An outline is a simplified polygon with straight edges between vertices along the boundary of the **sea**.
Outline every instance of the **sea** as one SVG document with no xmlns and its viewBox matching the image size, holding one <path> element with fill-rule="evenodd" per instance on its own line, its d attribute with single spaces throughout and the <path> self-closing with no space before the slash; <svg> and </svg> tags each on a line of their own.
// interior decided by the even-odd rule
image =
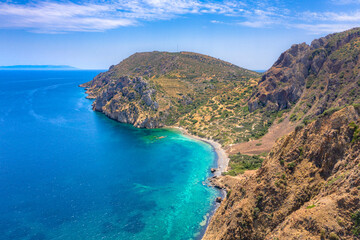
<svg viewBox="0 0 360 240">
<path fill-rule="evenodd" d="M 216 167 L 216 154 L 211 146 L 206 143 L 192 139 L 174 130 L 168 129 L 138 129 L 126 124 L 116 122 L 91 109 L 92 100 L 87 99 L 83 88 L 78 87 L 79 84 L 89 81 L 98 74 L 101 70 L 63 71 L 27 71 L 5 70 L 0 72 L 0 239 L 8 239 L 45 240 L 49 239 L 64 240 L 82 239 L 155 240 L 167 239 L 176 240 L 201 239 L 215 205 L 215 198 L 221 195 L 219 191 L 207 185 L 206 179 L 211 176 L 210 167 Z"/>
</svg>

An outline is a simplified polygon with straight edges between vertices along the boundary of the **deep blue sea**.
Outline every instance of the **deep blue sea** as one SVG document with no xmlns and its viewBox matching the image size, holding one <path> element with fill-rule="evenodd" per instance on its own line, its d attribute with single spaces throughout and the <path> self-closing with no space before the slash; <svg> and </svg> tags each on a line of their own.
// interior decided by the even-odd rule
<svg viewBox="0 0 360 240">
<path fill-rule="evenodd" d="M 177 132 L 169 130 L 150 130 L 138 129 L 110 120 L 102 114 L 91 110 L 91 100 L 85 99 L 84 89 L 78 87 L 79 84 L 89 81 L 101 71 L 0 71 L 0 239 L 26 239 L 30 240 L 61 239 L 117 239 L 121 240 L 134 239 L 144 240 L 177 239 L 198 239 L 201 235 L 210 213 L 214 206 L 214 199 L 221 194 L 216 190 L 203 184 L 210 175 L 209 169 L 215 165 L 216 155 L 210 145 L 190 139 Z"/>
</svg>

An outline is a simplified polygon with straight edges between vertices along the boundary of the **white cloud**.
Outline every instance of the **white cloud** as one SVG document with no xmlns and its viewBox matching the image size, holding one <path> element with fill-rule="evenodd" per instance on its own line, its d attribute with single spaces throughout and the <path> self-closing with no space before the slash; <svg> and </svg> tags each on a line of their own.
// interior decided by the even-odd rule
<svg viewBox="0 0 360 240">
<path fill-rule="evenodd" d="M 354 24 L 294 24 L 290 27 L 294 27 L 305 30 L 310 33 L 313 34 L 322 34 L 339 32 L 343 31 L 356 27 L 358 27 L 358 25 Z"/>
<path fill-rule="evenodd" d="M 360 12 L 358 9 L 357 11 L 349 12 L 306 12 L 299 14 L 300 18 L 301 19 L 305 21 L 316 21 L 345 22 L 359 22 L 360 20 Z"/>
<path fill-rule="evenodd" d="M 228 22 L 223 19 L 217 20 L 212 20 L 211 23 L 229 24 L 255 28 L 284 27 L 292 27 L 306 30 L 310 32 L 330 32 L 355 26 L 360 20 L 360 10 L 351 12 L 309 12 L 296 13 L 285 7 L 280 0 L 274 2 L 257 0 L 223 0 L 219 1 L 211 0 L 94 0 L 77 4 L 68 1 L 62 2 L 53 2 L 49 0 L 44 2 L 32 2 L 25 4 L 18 4 L 7 1 L 0 4 L 0 28 L 12 28 L 25 29 L 32 32 L 51 33 L 60 33 L 78 31 L 103 31 L 120 27 L 137 25 L 144 21 L 166 20 L 190 14 L 207 14 L 223 16 L 227 16 Z M 347 4 L 359 2 L 360 0 L 338 0 L 337 4 Z"/>
<path fill-rule="evenodd" d="M 103 1 L 100 3 L 89 3 L 77 4 L 69 2 L 38 2 L 22 5 L 9 2 L 4 3 L 0 3 L 0 28 L 23 28 L 38 32 L 50 32 L 54 33 L 58 32 L 79 31 L 99 31 L 137 24 L 141 21 L 164 20 L 169 19 L 186 14 L 215 14 L 232 15 L 241 14 L 244 10 L 240 7 L 245 5 L 237 1 L 213 2 L 203 2 L 199 0 L 119 0 L 115 1 Z"/>
<path fill-rule="evenodd" d="M 268 26 L 272 24 L 272 22 L 256 21 L 246 21 L 242 22 L 239 22 L 238 25 L 240 25 L 253 28 L 263 28 Z"/>
<path fill-rule="evenodd" d="M 30 5 L 0 4 L 0 27 L 5 28 L 25 28 L 37 32 L 52 32 L 85 31 L 101 31 L 122 26 L 128 26 L 136 23 L 130 19 L 122 18 L 101 17 L 111 10 L 110 6 L 90 4 L 88 5 L 79 5 L 72 3 L 63 4 L 57 3 L 44 2 L 38 4 Z"/>
</svg>

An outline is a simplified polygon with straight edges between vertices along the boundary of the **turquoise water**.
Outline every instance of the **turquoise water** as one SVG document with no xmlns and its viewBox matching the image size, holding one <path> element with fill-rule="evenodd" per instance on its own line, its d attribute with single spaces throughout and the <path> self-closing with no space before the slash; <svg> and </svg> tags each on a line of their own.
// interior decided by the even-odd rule
<svg viewBox="0 0 360 240">
<path fill-rule="evenodd" d="M 84 90 L 77 85 L 90 80 L 100 71 L 0 71 L 0 239 L 26 239 L 30 240 L 61 239 L 198 239 L 204 230 L 205 217 L 214 207 L 214 199 L 221 194 L 214 189 L 206 186 L 203 182 L 211 175 L 208 169 L 214 165 L 216 156 L 210 145 L 192 140 L 174 131 L 166 130 L 143 130 L 115 122 L 91 110 L 91 101 L 85 98 Z"/>
</svg>

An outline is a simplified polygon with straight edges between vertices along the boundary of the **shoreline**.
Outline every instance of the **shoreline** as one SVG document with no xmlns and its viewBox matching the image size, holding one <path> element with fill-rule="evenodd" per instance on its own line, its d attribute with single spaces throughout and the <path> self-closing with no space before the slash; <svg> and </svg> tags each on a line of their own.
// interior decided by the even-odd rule
<svg viewBox="0 0 360 240">
<path fill-rule="evenodd" d="M 213 140 L 202 138 L 198 136 L 190 134 L 186 129 L 179 127 L 168 127 L 167 129 L 180 131 L 182 134 L 192 139 L 204 142 L 208 144 L 212 147 L 216 154 L 217 159 L 217 166 L 216 170 L 213 174 L 213 177 L 217 177 L 221 176 L 223 172 L 226 172 L 228 167 L 229 161 L 230 160 L 227 154 L 223 148 L 222 148 L 221 144 Z M 212 218 L 215 214 L 219 207 L 221 203 L 214 203 L 213 208 L 209 211 L 209 215 L 206 221 L 206 223 L 201 234 L 195 239 L 198 240 L 202 240 L 206 232 Z M 227 193 L 225 189 L 217 189 L 220 191 L 222 199 L 226 198 Z M 212 184 L 209 186 L 215 187 L 217 187 Z"/>
<path fill-rule="evenodd" d="M 222 148 L 221 144 L 213 140 L 202 138 L 198 136 L 190 134 L 186 129 L 179 127 L 168 127 L 168 129 L 173 129 L 178 130 L 183 134 L 190 138 L 201 141 L 205 142 L 210 145 L 211 145 L 215 152 L 217 157 L 217 166 L 216 170 L 213 174 L 215 175 L 213 176 L 221 176 L 222 173 L 227 171 L 228 166 L 229 162 L 229 158 L 227 154 L 223 148 Z"/>
</svg>

